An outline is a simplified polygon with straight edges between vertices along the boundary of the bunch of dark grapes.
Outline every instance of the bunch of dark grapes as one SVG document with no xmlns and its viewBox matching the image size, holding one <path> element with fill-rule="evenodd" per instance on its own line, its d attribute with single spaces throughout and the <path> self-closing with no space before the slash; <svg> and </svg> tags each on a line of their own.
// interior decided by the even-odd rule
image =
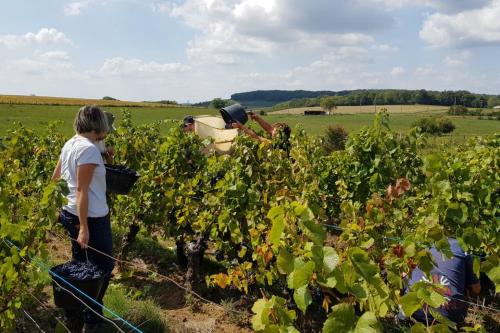
<svg viewBox="0 0 500 333">
<path fill-rule="evenodd" d="M 94 279 L 99 278 L 105 274 L 94 264 L 90 262 L 70 261 L 55 268 L 53 272 L 64 278 L 82 281 L 90 280 Z"/>
</svg>

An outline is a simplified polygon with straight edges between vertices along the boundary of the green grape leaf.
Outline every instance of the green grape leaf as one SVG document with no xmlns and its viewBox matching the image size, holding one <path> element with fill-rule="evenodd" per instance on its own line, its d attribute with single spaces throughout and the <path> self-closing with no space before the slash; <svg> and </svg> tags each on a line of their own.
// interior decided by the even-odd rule
<svg viewBox="0 0 500 333">
<path fill-rule="evenodd" d="M 307 308 L 312 302 L 312 297 L 308 288 L 308 284 L 303 286 L 295 290 L 294 293 L 293 297 L 295 302 L 296 303 L 298 308 L 304 313 L 305 313 Z"/>
<path fill-rule="evenodd" d="M 448 204 L 448 208 L 446 212 L 446 216 L 451 220 L 458 223 L 463 223 L 467 220 L 468 216 L 468 211 L 467 207 L 464 203 L 460 203 L 452 202 Z"/>
<path fill-rule="evenodd" d="M 323 278 L 319 278 L 317 282 L 322 286 L 329 288 L 333 288 L 335 287 L 337 283 L 337 279 L 333 276 L 328 276 L 330 277 Z"/>
<path fill-rule="evenodd" d="M 252 311 L 254 315 L 251 320 L 253 329 L 257 331 L 264 330 L 269 323 L 269 319 L 270 309 L 267 302 L 263 299 L 260 299 L 256 301 L 252 307 Z"/>
<path fill-rule="evenodd" d="M 279 253 L 278 257 L 277 258 L 277 267 L 280 273 L 283 274 L 289 274 L 293 271 L 294 267 L 294 257 L 287 249 L 283 248 L 282 248 Z"/>
<path fill-rule="evenodd" d="M 428 333 L 427 329 L 425 325 L 421 323 L 415 323 L 411 328 L 410 332 L 413 333 Z"/>
<path fill-rule="evenodd" d="M 272 222 L 271 230 L 269 233 L 269 238 L 272 244 L 276 247 L 278 246 L 283 232 L 285 228 L 284 217 L 284 211 L 283 207 L 279 206 L 278 207 L 274 207 L 269 211 L 268 216 Z"/>
<path fill-rule="evenodd" d="M 304 234 L 316 245 L 322 246 L 326 237 L 326 232 L 324 228 L 320 225 L 312 221 L 307 220 L 309 221 L 303 221 L 304 227 L 305 225 Z"/>
<path fill-rule="evenodd" d="M 436 311 L 431 308 L 429 308 L 430 313 L 432 316 L 434 318 L 439 322 L 445 326 L 446 328 L 450 327 L 455 329 L 456 328 L 456 324 L 452 321 L 437 311 Z"/>
<path fill-rule="evenodd" d="M 297 265 L 297 259 L 295 262 L 294 270 L 289 276 L 293 276 L 291 279 L 291 287 L 289 282 L 289 287 L 293 289 L 297 289 L 303 286 L 308 284 L 312 276 L 315 266 L 314 262 L 310 261 L 302 265 Z"/>
<path fill-rule="evenodd" d="M 500 266 L 496 266 L 498 267 L 495 267 L 486 272 L 487 275 L 495 285 L 496 289 L 496 293 L 499 293 L 500 291 Z"/>
<path fill-rule="evenodd" d="M 277 325 L 271 325 L 267 326 L 262 332 L 265 333 L 280 333 L 280 327 Z"/>
<path fill-rule="evenodd" d="M 352 333 L 355 327 L 356 323 L 356 318 L 354 309 L 352 305 L 346 303 L 342 303 L 336 305 L 332 307 L 332 310 L 328 317 L 323 326 L 323 333 Z"/>
<path fill-rule="evenodd" d="M 365 312 L 358 320 L 356 324 L 356 326 L 354 330 L 354 333 L 379 333 L 383 332 L 383 329 L 381 325 L 378 321 L 374 313 L 370 312 Z"/>
<path fill-rule="evenodd" d="M 417 294 L 418 293 L 413 291 L 406 294 L 402 297 L 401 298 L 401 305 L 403 309 L 405 316 L 410 317 L 413 313 L 421 308 L 421 303 L 419 298 Z"/>
<path fill-rule="evenodd" d="M 324 269 L 328 274 L 332 272 L 337 266 L 339 262 L 339 256 L 335 249 L 331 247 L 323 247 L 323 256 L 324 254 L 323 261 L 323 267 Z"/>
<path fill-rule="evenodd" d="M 424 168 L 426 172 L 432 173 L 436 171 L 440 171 L 442 164 L 441 157 L 436 154 L 432 154 L 427 156 L 424 160 Z"/>
</svg>

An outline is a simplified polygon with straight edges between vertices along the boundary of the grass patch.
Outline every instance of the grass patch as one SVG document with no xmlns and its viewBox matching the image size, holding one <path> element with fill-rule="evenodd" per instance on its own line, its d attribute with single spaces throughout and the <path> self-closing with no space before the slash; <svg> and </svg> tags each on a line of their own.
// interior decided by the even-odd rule
<svg viewBox="0 0 500 333">
<path fill-rule="evenodd" d="M 0 104 L 0 135 L 3 135 L 13 126 L 14 122 L 21 122 L 24 126 L 37 132 L 45 130 L 48 123 L 55 121 L 63 121 L 58 130 L 62 133 L 69 136 L 74 134 L 73 127 L 73 121 L 79 108 L 78 106 L 41 105 L 24 105 Z M 127 108 L 132 114 L 132 120 L 134 124 L 146 124 L 167 119 L 182 120 L 185 115 L 201 115 L 214 114 L 218 113 L 215 109 L 178 107 L 135 107 L 131 108 L 115 107 L 104 107 L 103 109 L 114 114 L 116 118 L 115 125 L 119 125 L 122 118 L 122 110 Z M 166 123 L 161 126 L 162 133 L 167 133 L 172 124 Z"/>
<path fill-rule="evenodd" d="M 145 333 L 166 333 L 170 331 L 165 317 L 160 307 L 151 300 L 146 299 L 142 300 L 134 299 L 128 294 L 123 286 L 116 284 L 111 284 L 108 289 L 104 301 L 104 305 L 137 327 Z M 104 313 L 108 316 L 112 315 L 108 313 Z"/>
<path fill-rule="evenodd" d="M 240 309 L 238 307 L 238 301 L 235 301 L 231 299 L 222 299 L 220 303 L 220 304 L 224 309 L 226 313 L 227 319 L 232 323 L 239 326 L 249 325 L 249 318 L 246 314 L 242 313 Z"/>
<path fill-rule="evenodd" d="M 264 118 L 272 123 L 277 122 L 287 122 L 292 128 L 299 124 L 308 134 L 317 135 L 323 135 L 328 127 L 334 125 L 338 125 L 343 127 L 349 132 L 357 131 L 364 126 L 368 126 L 372 124 L 374 119 L 374 114 L 342 114 L 344 115 L 322 116 L 279 115 L 269 115 Z M 450 136 L 457 138 L 461 138 L 474 135 L 490 135 L 496 132 L 500 131 L 500 122 L 493 120 L 480 120 L 475 117 L 450 116 L 450 118 L 457 128 Z M 419 119 L 429 117 L 429 114 L 391 114 L 389 118 L 391 129 L 397 132 L 408 132 L 412 127 L 413 122 Z M 442 116 L 442 114 L 436 114 L 436 116 Z"/>
<path fill-rule="evenodd" d="M 156 265 L 167 265 L 174 261 L 176 257 L 175 247 L 169 246 L 168 241 L 164 240 L 160 237 L 153 237 L 143 229 L 141 229 L 136 238 L 130 247 L 126 258 L 122 258 L 129 261 L 136 257 L 138 257 L 150 263 L 154 263 Z M 123 243 L 124 237 L 128 230 L 128 229 L 121 226 L 117 226 L 116 221 L 113 221 L 112 226 L 114 246 L 115 255 L 118 255 Z"/>
</svg>

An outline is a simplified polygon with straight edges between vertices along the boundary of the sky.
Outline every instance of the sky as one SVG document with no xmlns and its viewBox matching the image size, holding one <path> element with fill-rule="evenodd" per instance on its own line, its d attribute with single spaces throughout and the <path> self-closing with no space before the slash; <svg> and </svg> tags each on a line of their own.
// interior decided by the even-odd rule
<svg viewBox="0 0 500 333">
<path fill-rule="evenodd" d="M 0 0 L 0 94 L 13 94 L 93 98 L 109 96 L 123 100 L 175 100 L 182 103 L 210 100 L 216 97 L 229 98 L 232 93 L 268 89 L 299 90 L 342 90 L 380 88 L 447 90 L 463 89 L 479 93 L 500 94 L 500 0 L 184 0 L 166 1 L 144 0 L 87 0 L 71 1 L 49 0 Z"/>
</svg>

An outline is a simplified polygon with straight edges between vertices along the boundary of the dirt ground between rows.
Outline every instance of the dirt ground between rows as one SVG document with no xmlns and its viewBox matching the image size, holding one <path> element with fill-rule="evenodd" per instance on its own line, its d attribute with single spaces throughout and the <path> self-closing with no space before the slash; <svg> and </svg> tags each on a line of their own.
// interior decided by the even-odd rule
<svg viewBox="0 0 500 333">
<path fill-rule="evenodd" d="M 240 316 L 236 318 L 228 311 L 218 306 L 195 299 L 189 303 L 186 299 L 186 293 L 173 283 L 162 278 L 154 277 L 138 272 L 133 277 L 121 278 L 116 267 L 113 273 L 115 277 L 112 282 L 132 287 L 136 290 L 140 290 L 141 286 L 154 285 L 155 293 L 154 297 L 150 297 L 160 308 L 168 324 L 169 332 L 176 333 L 245 333 L 252 332 L 248 319 Z M 52 295 L 52 286 L 48 285 L 36 297 L 43 302 L 43 306 L 34 300 L 25 310 L 40 325 L 40 329 L 23 313 L 16 324 L 15 333 L 28 333 L 37 332 L 41 329 L 47 333 L 54 332 L 57 323 L 56 316 L 62 317 L 61 310 L 56 309 Z M 71 255 L 69 242 L 53 237 L 48 244 L 51 258 L 54 263 L 61 263 L 69 260 Z M 183 285 L 183 272 L 175 271 L 168 277 Z M 140 264 L 148 266 L 144 261 L 139 260 Z"/>
</svg>

